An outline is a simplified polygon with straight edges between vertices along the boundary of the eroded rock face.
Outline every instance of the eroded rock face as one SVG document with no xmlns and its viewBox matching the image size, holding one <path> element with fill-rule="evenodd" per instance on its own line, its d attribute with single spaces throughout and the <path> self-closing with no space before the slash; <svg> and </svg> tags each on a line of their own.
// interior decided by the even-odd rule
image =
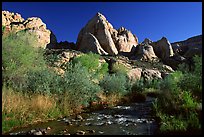
<svg viewBox="0 0 204 137">
<path fill-rule="evenodd" d="M 162 39 L 161 39 L 156 42 L 151 43 L 151 44 L 153 47 L 154 51 L 157 56 L 158 57 L 162 59 L 163 60 L 164 60 L 174 55 L 174 53 L 172 47 L 170 43 L 167 39 L 168 38 L 162 37 Z"/>
<path fill-rule="evenodd" d="M 133 68 L 135 69 L 131 69 L 127 74 L 129 79 L 133 82 L 137 80 L 140 80 L 142 71 L 142 68 Z"/>
<path fill-rule="evenodd" d="M 8 11 L 2 11 L 2 25 L 6 27 L 5 32 L 3 32 L 3 35 L 9 33 L 9 32 L 13 32 L 17 33 L 20 31 L 24 30 L 37 35 L 37 38 L 39 43 L 39 47 L 46 48 L 47 45 L 50 44 L 50 46 L 55 45 L 57 42 L 57 40 L 55 36 L 51 31 L 46 28 L 46 24 L 42 22 L 42 21 L 40 18 L 36 17 L 32 17 L 25 20 L 21 17 L 21 15 L 17 13 L 13 13 Z"/>
<path fill-rule="evenodd" d="M 112 26 L 106 19 L 102 14 L 98 13 L 90 20 L 89 21 L 84 28 L 82 28 L 78 36 L 77 40 L 77 44 L 76 44 L 79 50 L 83 45 L 82 40 L 86 43 L 87 42 L 88 44 L 88 40 L 85 38 L 87 37 L 86 35 L 87 33 L 91 33 L 98 41 L 100 45 L 103 49 L 103 50 L 111 55 L 117 55 L 118 53 L 118 52 L 113 41 L 111 37 L 110 31 L 113 27 Z"/>
<path fill-rule="evenodd" d="M 23 19 L 20 14 L 7 11 L 2 11 L 2 24 L 3 26 L 10 25 L 11 22 L 23 22 L 24 21 L 24 17 Z"/>
<path fill-rule="evenodd" d="M 86 52 L 90 52 L 90 51 L 94 53 L 98 53 L 102 55 L 106 55 L 109 54 L 105 51 L 103 49 L 100 45 L 98 40 L 97 39 L 93 34 L 89 33 L 85 33 L 83 37 L 81 42 L 83 43 L 79 48 L 80 51 Z"/>
<path fill-rule="evenodd" d="M 128 30 L 123 27 L 122 27 L 118 29 L 117 37 L 116 35 L 112 35 L 113 39 L 115 39 L 116 47 L 119 53 L 120 52 L 131 52 L 132 47 L 135 46 L 135 48 L 138 44 L 138 38 L 136 36 L 131 33 L 132 32 Z"/>
<path fill-rule="evenodd" d="M 143 77 L 145 81 L 147 81 L 155 79 L 162 79 L 162 76 L 160 71 L 158 70 L 148 69 L 144 69 L 142 72 L 142 77 Z"/>
<path fill-rule="evenodd" d="M 155 54 L 152 46 L 148 44 L 139 44 L 138 46 L 137 44 L 136 50 L 135 48 L 134 55 L 130 58 L 133 59 L 147 61 L 154 61 L 158 60 L 158 58 Z"/>
<path fill-rule="evenodd" d="M 115 29 L 113 27 L 107 20 L 104 15 L 100 14 L 102 13 L 97 13 L 86 25 L 85 27 L 81 29 L 78 36 L 76 45 L 78 49 L 83 51 L 85 48 L 95 52 L 101 54 L 101 51 L 104 50 L 102 53 L 104 53 L 104 51 L 110 55 L 116 55 L 120 52 L 130 52 L 133 46 L 135 46 L 138 44 L 138 40 L 136 36 L 134 35 L 129 31 L 123 27 L 121 27 L 118 31 Z M 94 42 L 96 44 L 91 44 L 90 42 Z M 92 46 L 97 46 L 96 48 L 92 49 L 94 47 Z M 93 40 L 90 41 L 90 40 L 91 36 Z M 96 42 L 97 40 L 98 42 L 98 43 Z M 91 34 L 92 36 L 89 35 Z M 86 36 L 88 35 L 89 37 Z M 98 49 L 100 50 L 95 50 Z"/>
<path fill-rule="evenodd" d="M 201 55 L 202 53 L 202 35 L 197 35 L 199 36 L 196 36 L 189 38 L 186 40 L 172 43 L 172 46 L 174 50 L 177 49 L 177 53 L 180 55 L 185 57 L 186 58 L 190 58 L 194 56 L 195 55 Z"/>
</svg>

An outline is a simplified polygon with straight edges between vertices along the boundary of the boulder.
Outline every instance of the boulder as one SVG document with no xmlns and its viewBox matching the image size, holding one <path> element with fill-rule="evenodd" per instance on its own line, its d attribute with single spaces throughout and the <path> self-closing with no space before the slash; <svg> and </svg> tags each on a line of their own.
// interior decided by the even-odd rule
<svg viewBox="0 0 204 137">
<path fill-rule="evenodd" d="M 158 60 L 158 58 L 155 54 L 152 46 L 148 44 L 141 44 L 137 45 L 137 46 L 134 52 L 134 53 L 131 58 L 132 59 L 147 61 L 154 61 Z"/>
<path fill-rule="evenodd" d="M 142 77 L 143 77 L 145 81 L 153 80 L 154 79 L 162 79 L 161 72 L 158 70 L 148 69 L 144 69 L 142 72 Z"/>
<path fill-rule="evenodd" d="M 130 70 L 130 72 L 129 70 L 127 74 L 129 79 L 129 80 L 133 82 L 137 80 L 140 80 L 141 76 L 142 69 L 140 68 L 134 68 Z"/>
<path fill-rule="evenodd" d="M 174 53 L 172 47 L 170 43 L 167 39 L 168 38 L 162 37 L 161 39 L 156 42 L 151 43 L 151 44 L 153 47 L 155 53 L 157 57 L 161 58 L 162 60 L 166 60 L 165 59 L 170 57 L 174 55 Z"/>
<path fill-rule="evenodd" d="M 132 32 L 128 30 L 123 27 L 122 27 L 118 29 L 117 37 L 116 35 L 112 35 L 113 39 L 115 39 L 116 47 L 119 53 L 120 52 L 131 52 L 132 47 L 135 46 L 135 48 L 138 44 L 138 38 L 136 36 L 131 33 Z"/>
</svg>

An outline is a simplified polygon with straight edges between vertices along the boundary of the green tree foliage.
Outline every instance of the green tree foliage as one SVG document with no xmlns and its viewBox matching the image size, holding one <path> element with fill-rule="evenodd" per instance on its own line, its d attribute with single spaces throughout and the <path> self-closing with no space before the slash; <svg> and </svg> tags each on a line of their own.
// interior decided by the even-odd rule
<svg viewBox="0 0 204 137">
<path fill-rule="evenodd" d="M 74 65 L 70 63 L 68 68 L 64 75 L 63 80 L 62 82 L 61 80 L 61 85 L 63 89 L 63 91 L 68 93 L 70 97 L 70 101 L 72 101 L 72 104 L 78 105 L 81 104 L 86 104 L 90 101 L 94 99 L 96 97 L 96 93 L 100 91 L 100 87 L 92 81 L 89 73 L 88 70 L 79 63 L 78 63 Z"/>
<path fill-rule="evenodd" d="M 22 87 L 26 81 L 26 77 L 27 77 L 26 73 L 30 70 L 33 69 L 37 69 L 45 67 L 45 63 L 42 55 L 43 53 L 42 49 L 38 48 L 34 48 L 38 43 L 35 35 L 25 32 L 21 32 L 16 34 L 14 33 L 10 33 L 9 35 L 5 36 L 2 37 L 2 60 L 3 78 L 3 82 L 17 89 L 18 88 Z"/>
<path fill-rule="evenodd" d="M 123 95 L 127 93 L 128 92 L 127 88 L 128 90 L 128 86 L 127 81 L 128 81 L 126 75 L 119 73 L 121 74 L 117 74 L 107 75 L 100 81 L 100 85 L 104 90 L 107 94 L 116 93 L 122 94 Z"/>
<path fill-rule="evenodd" d="M 94 74 L 91 76 L 95 76 L 100 78 L 101 79 L 106 73 L 107 75 L 108 69 L 108 65 L 105 61 L 105 63 L 101 63 L 101 65 L 99 62 L 100 56 L 99 54 L 95 54 L 90 52 L 90 53 L 82 55 L 83 56 L 75 57 L 72 61 L 73 64 L 77 64 L 79 63 L 88 70 L 89 73 Z"/>
</svg>

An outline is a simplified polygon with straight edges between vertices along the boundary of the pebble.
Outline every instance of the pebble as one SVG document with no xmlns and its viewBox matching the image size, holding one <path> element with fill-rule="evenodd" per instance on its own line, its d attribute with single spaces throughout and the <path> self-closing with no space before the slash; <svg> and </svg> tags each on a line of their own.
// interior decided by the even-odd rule
<svg viewBox="0 0 204 137">
<path fill-rule="evenodd" d="M 50 130 L 51 128 L 49 126 L 45 129 L 47 130 Z"/>
<path fill-rule="evenodd" d="M 81 115 L 77 115 L 75 119 L 78 120 L 83 120 L 83 117 Z"/>
<path fill-rule="evenodd" d="M 95 130 L 88 129 L 85 131 L 88 131 L 90 133 L 95 133 Z"/>
<path fill-rule="evenodd" d="M 105 133 L 103 131 L 99 131 L 100 135 L 101 134 Z"/>
<path fill-rule="evenodd" d="M 78 131 L 77 130 L 76 135 L 84 135 L 86 133 L 83 131 Z"/>
<path fill-rule="evenodd" d="M 41 131 L 37 131 L 32 134 L 34 135 L 43 135 Z"/>
</svg>

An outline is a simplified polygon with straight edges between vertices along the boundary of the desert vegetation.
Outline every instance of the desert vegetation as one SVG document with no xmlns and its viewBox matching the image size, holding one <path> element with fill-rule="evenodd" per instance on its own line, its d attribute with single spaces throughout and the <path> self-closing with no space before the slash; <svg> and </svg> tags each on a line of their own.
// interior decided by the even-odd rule
<svg viewBox="0 0 204 137">
<path fill-rule="evenodd" d="M 201 131 L 202 91 L 202 56 L 196 56 L 193 58 L 194 62 L 194 67 L 190 72 L 184 64 L 180 65 L 179 69 L 169 75 L 163 79 L 157 79 L 146 81 L 142 78 L 133 82 L 130 82 L 127 75 L 127 68 L 123 65 L 119 64 L 115 64 L 110 72 L 108 63 L 99 61 L 102 56 L 92 53 L 83 54 L 72 59 L 61 67 L 65 73 L 62 76 L 52 69 L 57 66 L 53 64 L 59 59 L 57 54 L 46 55 L 46 50 L 35 47 L 38 43 L 36 37 L 25 31 L 22 31 L 16 34 L 12 33 L 2 36 L 2 122 L 2 132 L 6 132 L 15 127 L 22 126 L 40 121 L 43 122 L 49 120 L 80 113 L 91 107 L 95 109 L 101 108 L 105 105 L 109 107 L 113 106 L 119 103 L 125 103 L 145 101 L 147 95 L 155 95 L 157 98 L 153 106 L 155 115 L 158 119 L 160 126 L 159 133 L 165 133 L 182 132 L 195 130 L 196 132 Z M 6 28 L 3 26 L 2 31 Z"/>
</svg>

